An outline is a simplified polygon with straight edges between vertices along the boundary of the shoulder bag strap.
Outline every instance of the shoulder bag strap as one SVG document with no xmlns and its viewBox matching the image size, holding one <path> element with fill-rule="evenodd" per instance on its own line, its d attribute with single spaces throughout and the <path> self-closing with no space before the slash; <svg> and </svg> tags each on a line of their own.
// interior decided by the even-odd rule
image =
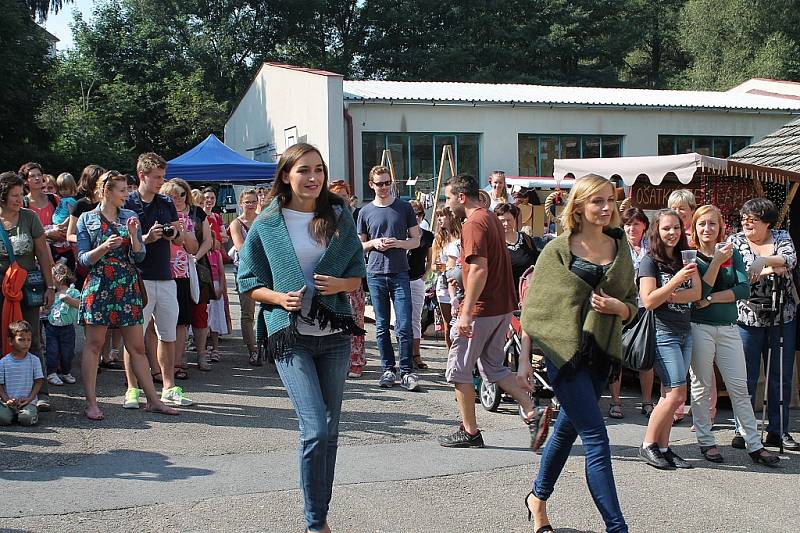
<svg viewBox="0 0 800 533">
<path fill-rule="evenodd" d="M 10 264 L 16 261 L 15 255 L 13 249 L 13 245 L 11 244 L 9 236 L 6 230 L 0 222 L 0 238 L 2 238 L 5 247 L 8 255 Z"/>
</svg>

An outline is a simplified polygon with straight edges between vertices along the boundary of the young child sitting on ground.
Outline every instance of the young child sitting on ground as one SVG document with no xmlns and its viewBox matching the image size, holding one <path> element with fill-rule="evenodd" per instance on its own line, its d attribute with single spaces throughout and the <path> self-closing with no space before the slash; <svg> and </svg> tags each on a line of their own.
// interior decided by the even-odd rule
<svg viewBox="0 0 800 533">
<path fill-rule="evenodd" d="M 76 380 L 71 373 L 71 366 L 75 351 L 75 325 L 77 321 L 80 302 L 80 293 L 74 286 L 75 276 L 64 263 L 58 263 L 53 268 L 53 279 L 57 286 L 56 295 L 45 324 L 46 336 L 46 348 L 47 380 L 51 385 L 60 386 L 65 383 L 74 384 Z"/>
<path fill-rule="evenodd" d="M 7 334 L 10 341 L 12 351 L 0 360 L 0 426 L 11 425 L 16 419 L 22 426 L 32 426 L 38 422 L 38 412 L 35 405 L 38 400 L 38 392 L 43 383 L 44 377 L 39 359 L 29 352 L 32 339 L 32 330 L 30 324 L 25 320 L 10 323 Z"/>
</svg>

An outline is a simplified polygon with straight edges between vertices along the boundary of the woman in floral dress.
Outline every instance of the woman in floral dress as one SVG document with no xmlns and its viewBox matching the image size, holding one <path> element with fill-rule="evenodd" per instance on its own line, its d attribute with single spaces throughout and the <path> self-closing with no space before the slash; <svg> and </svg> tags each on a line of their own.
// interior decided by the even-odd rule
<svg viewBox="0 0 800 533">
<path fill-rule="evenodd" d="M 79 311 L 79 319 L 85 326 L 86 335 L 82 363 L 82 376 L 87 399 L 86 416 L 91 420 L 101 420 L 105 417 L 96 402 L 96 377 L 99 355 L 109 327 L 120 328 L 126 347 L 130 354 L 133 370 L 148 399 L 146 410 L 174 415 L 179 413 L 162 403 L 155 389 L 144 352 L 142 329 L 142 296 L 138 282 L 138 273 L 134 263 L 144 260 L 145 252 L 139 221 L 134 212 L 122 209 L 127 195 L 127 182 L 125 176 L 115 171 L 108 171 L 98 178 L 96 195 L 101 203 L 94 209 L 81 215 L 77 223 L 78 261 L 89 270 L 83 289 Z"/>
</svg>

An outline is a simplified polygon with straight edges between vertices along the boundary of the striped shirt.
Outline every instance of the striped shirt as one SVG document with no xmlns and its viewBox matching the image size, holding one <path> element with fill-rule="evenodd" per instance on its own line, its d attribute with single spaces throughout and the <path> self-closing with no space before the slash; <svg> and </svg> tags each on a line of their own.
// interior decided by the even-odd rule
<svg viewBox="0 0 800 533">
<path fill-rule="evenodd" d="M 4 387 L 6 392 L 9 397 L 17 399 L 23 399 L 28 397 L 33 389 L 34 381 L 38 379 L 45 379 L 40 361 L 37 357 L 29 353 L 22 359 L 16 359 L 10 354 L 8 354 L 0 360 L 0 384 Z M 38 395 L 33 401 L 38 401 Z"/>
</svg>

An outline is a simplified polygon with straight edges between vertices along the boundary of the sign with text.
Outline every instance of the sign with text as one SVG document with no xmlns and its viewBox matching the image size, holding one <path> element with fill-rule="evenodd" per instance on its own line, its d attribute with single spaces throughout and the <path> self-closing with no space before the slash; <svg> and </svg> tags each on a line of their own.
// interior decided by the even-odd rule
<svg viewBox="0 0 800 533">
<path fill-rule="evenodd" d="M 673 182 L 664 181 L 659 185 L 654 185 L 648 182 L 639 180 L 632 186 L 631 193 L 631 200 L 632 206 L 638 207 L 644 210 L 656 210 L 668 207 L 667 202 L 669 195 L 674 191 L 680 189 L 689 189 L 701 203 L 704 196 L 704 194 L 699 181 L 684 185 L 677 181 Z"/>
</svg>

